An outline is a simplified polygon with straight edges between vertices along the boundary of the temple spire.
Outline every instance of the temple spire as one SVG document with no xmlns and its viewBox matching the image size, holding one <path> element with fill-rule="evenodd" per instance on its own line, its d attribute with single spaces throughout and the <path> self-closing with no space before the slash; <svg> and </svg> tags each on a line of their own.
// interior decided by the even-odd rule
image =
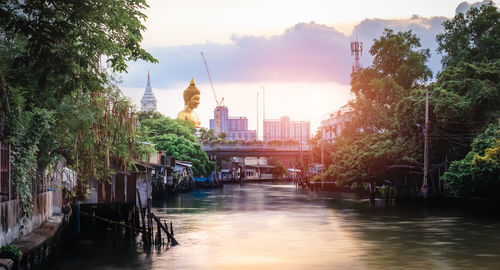
<svg viewBox="0 0 500 270">
<path fill-rule="evenodd" d="M 151 86 L 150 83 L 150 72 L 148 68 L 148 73 L 147 86 Z"/>
<path fill-rule="evenodd" d="M 141 111 L 156 111 L 157 109 L 156 110 L 157 101 L 154 95 L 150 82 L 150 73 L 148 69 L 147 87 L 146 85 L 145 90 L 145 91 L 141 100 Z"/>
</svg>

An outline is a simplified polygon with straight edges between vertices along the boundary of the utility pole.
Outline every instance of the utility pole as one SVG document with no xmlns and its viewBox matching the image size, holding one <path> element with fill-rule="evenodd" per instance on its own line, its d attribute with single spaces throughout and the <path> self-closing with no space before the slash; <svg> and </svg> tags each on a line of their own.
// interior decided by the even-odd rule
<svg viewBox="0 0 500 270">
<path fill-rule="evenodd" d="M 324 165 L 324 143 L 323 139 L 320 140 L 321 148 L 321 163 L 323 167 Z"/>
<path fill-rule="evenodd" d="M 215 176 L 214 174 L 213 184 L 215 184 L 217 180 L 217 162 L 216 155 L 214 155 L 214 164 L 215 162 L 214 167 L 214 168 Z"/>
<path fill-rule="evenodd" d="M 424 174 L 422 188 L 421 192 L 422 191 L 424 198 L 428 198 L 428 173 L 429 160 L 428 156 L 429 152 L 428 145 L 429 147 L 429 129 L 430 125 L 429 120 L 429 97 L 428 88 L 426 88 L 426 96 L 425 113 L 425 117 L 424 138 Z"/>
<path fill-rule="evenodd" d="M 302 149 L 302 127 L 300 127 L 299 135 L 300 137 L 299 145 L 300 155 L 302 169 L 303 171 L 304 169 L 304 161 Z M 302 170 L 302 176 L 304 173 Z"/>
<path fill-rule="evenodd" d="M 264 141 L 266 129 L 265 126 L 265 91 L 264 87 L 262 87 L 263 93 L 263 141 Z"/>
<path fill-rule="evenodd" d="M 259 102 L 259 92 L 257 92 L 257 119 L 256 123 L 257 121 L 256 134 L 257 132 L 256 137 L 257 141 L 259 138 L 259 104 L 258 106 Z"/>
</svg>

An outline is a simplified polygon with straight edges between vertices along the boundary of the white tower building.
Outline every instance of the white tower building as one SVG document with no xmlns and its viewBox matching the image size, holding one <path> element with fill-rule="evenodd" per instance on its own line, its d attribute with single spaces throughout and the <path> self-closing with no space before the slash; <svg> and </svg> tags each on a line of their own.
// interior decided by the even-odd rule
<svg viewBox="0 0 500 270">
<path fill-rule="evenodd" d="M 148 72 L 147 85 L 145 89 L 145 92 L 141 100 L 141 107 L 140 111 L 157 111 L 156 104 L 157 106 L 157 101 L 152 90 L 152 88 L 150 84 L 150 75 L 148 70 Z"/>
</svg>

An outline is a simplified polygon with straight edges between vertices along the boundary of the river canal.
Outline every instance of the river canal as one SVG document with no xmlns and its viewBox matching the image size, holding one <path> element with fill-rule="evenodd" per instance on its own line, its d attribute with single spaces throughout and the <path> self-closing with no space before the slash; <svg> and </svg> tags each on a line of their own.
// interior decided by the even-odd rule
<svg viewBox="0 0 500 270">
<path fill-rule="evenodd" d="M 154 202 L 154 211 L 159 216 L 173 221 L 176 238 L 181 245 L 145 254 L 140 246 L 128 246 L 113 241 L 83 242 L 75 244 L 75 248 L 66 251 L 61 260 L 50 268 L 55 270 L 107 269 L 330 269 L 500 269 L 500 219 L 474 215 L 456 210 L 410 206 L 370 206 L 369 202 L 340 194 L 316 193 L 289 185 L 253 184 L 244 186 L 226 185 L 223 189 L 199 190 L 174 197 L 168 200 Z"/>
</svg>

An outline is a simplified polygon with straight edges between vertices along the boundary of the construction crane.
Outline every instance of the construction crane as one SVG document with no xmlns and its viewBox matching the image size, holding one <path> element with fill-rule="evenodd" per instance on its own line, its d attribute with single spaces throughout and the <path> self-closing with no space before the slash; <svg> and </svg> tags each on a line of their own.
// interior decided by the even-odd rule
<svg viewBox="0 0 500 270">
<path fill-rule="evenodd" d="M 216 123 L 215 132 L 216 135 L 219 135 L 221 131 L 220 120 L 220 112 L 221 108 L 223 105 L 224 98 L 223 98 L 219 101 L 217 96 L 213 82 L 208 66 L 203 52 L 200 52 L 208 77 L 211 87 L 216 103 L 216 115 L 215 119 Z"/>
</svg>

